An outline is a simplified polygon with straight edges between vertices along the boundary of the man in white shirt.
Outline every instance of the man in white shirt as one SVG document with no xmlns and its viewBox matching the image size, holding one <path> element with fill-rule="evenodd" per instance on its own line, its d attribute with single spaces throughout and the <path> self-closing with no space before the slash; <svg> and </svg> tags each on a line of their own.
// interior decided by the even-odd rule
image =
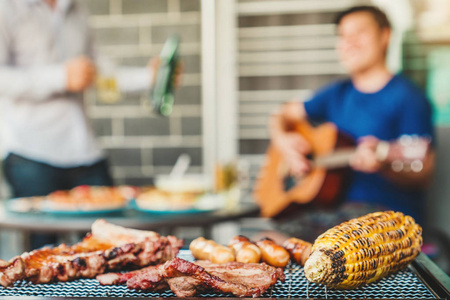
<svg viewBox="0 0 450 300">
<path fill-rule="evenodd" d="M 87 13 L 75 0 L 0 0 L 0 99 L 1 143 L 4 160 L 4 173 L 11 186 L 14 197 L 45 195 L 55 190 L 72 188 L 78 185 L 113 185 L 104 154 L 97 144 L 84 107 L 82 92 L 91 86 L 95 78 L 95 67 L 93 61 L 92 39 L 88 25 Z M 151 88 L 155 63 L 153 67 L 120 69 L 118 76 L 119 87 L 123 90 Z"/>
</svg>

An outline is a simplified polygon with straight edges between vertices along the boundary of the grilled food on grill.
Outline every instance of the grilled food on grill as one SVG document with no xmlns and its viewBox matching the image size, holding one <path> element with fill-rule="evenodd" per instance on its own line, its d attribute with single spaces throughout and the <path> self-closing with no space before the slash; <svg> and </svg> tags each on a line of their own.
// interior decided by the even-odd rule
<svg viewBox="0 0 450 300">
<path fill-rule="evenodd" d="M 229 247 L 233 249 L 235 253 L 236 261 L 244 263 L 256 263 L 260 262 L 261 258 L 261 251 L 258 246 L 250 241 L 247 237 L 240 235 L 233 237 L 229 243 Z"/>
<path fill-rule="evenodd" d="M 110 224 L 103 220 L 97 220 L 92 226 L 92 233 L 85 237 L 82 242 L 71 246 L 61 245 L 54 248 L 44 248 L 25 253 L 12 259 L 6 264 L 3 260 L 0 264 L 0 284 L 4 286 L 10 286 L 16 281 L 25 279 L 35 283 L 46 283 L 54 281 L 66 281 L 78 278 L 92 278 L 106 271 L 117 270 L 126 267 L 140 267 L 167 261 L 175 257 L 184 242 L 173 236 L 164 237 L 154 232 L 130 229 Z"/>
<path fill-rule="evenodd" d="M 328 287 L 344 289 L 356 288 L 361 285 L 375 281 L 387 275 L 397 271 L 405 267 L 419 254 L 422 243 L 422 229 L 411 216 L 406 216 L 399 212 L 388 211 L 374 213 L 345 222 L 327 231 L 317 238 L 313 246 L 311 255 L 305 265 L 305 274 L 308 280 L 317 283 L 322 283 Z"/>
<path fill-rule="evenodd" d="M 279 280 L 283 282 L 285 278 L 282 270 L 263 264 L 247 264 L 236 262 L 229 262 L 225 264 L 214 264 L 208 261 L 199 261 L 192 263 L 179 258 L 176 258 L 161 265 L 144 268 L 143 270 L 122 274 L 116 273 L 99 275 L 97 278 L 101 284 L 115 284 L 126 283 L 129 289 L 133 289 L 157 291 L 169 288 L 179 297 L 191 297 L 204 291 L 212 291 L 228 293 L 241 297 L 258 297 Z"/>
<path fill-rule="evenodd" d="M 233 250 L 229 248 L 222 245 L 218 244 L 211 240 L 207 240 L 203 237 L 199 237 L 191 242 L 189 248 L 195 258 L 201 260 L 208 260 L 214 263 L 220 264 L 235 261 L 235 256 Z"/>
<path fill-rule="evenodd" d="M 290 255 L 292 260 L 293 260 L 302 266 L 304 266 L 305 263 L 309 256 L 311 252 L 312 244 L 308 242 L 301 240 L 297 238 L 290 238 L 283 243 L 283 247 L 288 251 Z"/>
<path fill-rule="evenodd" d="M 235 236 L 230 242 L 228 247 L 218 244 L 211 240 L 207 240 L 202 237 L 200 237 L 192 241 L 189 248 L 194 256 L 197 260 L 207 260 L 218 264 L 236 261 L 244 263 L 256 263 L 261 260 L 274 267 L 284 267 L 288 264 L 290 257 L 288 252 L 283 248 L 270 239 L 266 238 L 259 241 L 255 244 L 250 241 L 246 236 Z"/>
<path fill-rule="evenodd" d="M 270 265 L 277 267 L 285 267 L 288 263 L 290 259 L 289 253 L 282 247 L 277 244 L 272 240 L 268 238 L 264 238 L 256 243 L 259 248 L 260 248 L 262 256 L 262 260 Z"/>
</svg>

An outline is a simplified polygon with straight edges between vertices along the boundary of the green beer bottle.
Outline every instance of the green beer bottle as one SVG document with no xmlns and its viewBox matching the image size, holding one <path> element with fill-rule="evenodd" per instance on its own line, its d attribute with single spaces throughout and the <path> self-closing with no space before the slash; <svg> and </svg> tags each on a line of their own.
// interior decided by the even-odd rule
<svg viewBox="0 0 450 300">
<path fill-rule="evenodd" d="M 172 35 L 166 41 L 160 55 L 161 64 L 157 72 L 155 82 L 151 92 L 151 103 L 155 112 L 163 116 L 169 116 L 172 112 L 174 101 L 174 92 L 173 79 L 176 66 L 179 58 L 178 56 L 178 52 L 180 40 L 178 36 Z"/>
</svg>

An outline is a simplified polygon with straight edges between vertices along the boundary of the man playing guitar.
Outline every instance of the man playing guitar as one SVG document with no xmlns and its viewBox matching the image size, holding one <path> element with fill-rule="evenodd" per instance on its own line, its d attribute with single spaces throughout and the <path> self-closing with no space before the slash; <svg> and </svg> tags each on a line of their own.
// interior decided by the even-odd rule
<svg viewBox="0 0 450 300">
<path fill-rule="evenodd" d="M 369 6 L 353 7 L 339 14 L 336 21 L 338 37 L 337 49 L 341 63 L 349 73 L 350 78 L 329 84 L 317 92 L 306 102 L 296 100 L 286 103 L 270 119 L 270 131 L 272 144 L 282 155 L 292 174 L 300 176 L 309 172 L 311 168 L 310 161 L 305 157 L 311 150 L 310 144 L 300 135 L 291 131 L 292 126 L 307 119 L 321 122 L 326 121 L 334 123 L 340 131 L 347 133 L 357 141 L 356 151 L 349 160 L 353 175 L 350 186 L 345 195 L 346 203 L 365 204 L 404 212 L 414 217 L 419 222 L 423 222 L 424 212 L 424 189 L 430 182 L 435 156 L 433 149 L 429 149 L 423 160 L 423 166 L 416 172 L 403 169 L 392 170 L 391 164 L 379 160 L 376 150 L 380 140 L 391 141 L 403 135 L 413 135 L 433 137 L 433 130 L 430 105 L 421 90 L 403 76 L 392 74 L 386 66 L 386 55 L 390 39 L 391 27 L 386 15 L 377 8 Z"/>
</svg>

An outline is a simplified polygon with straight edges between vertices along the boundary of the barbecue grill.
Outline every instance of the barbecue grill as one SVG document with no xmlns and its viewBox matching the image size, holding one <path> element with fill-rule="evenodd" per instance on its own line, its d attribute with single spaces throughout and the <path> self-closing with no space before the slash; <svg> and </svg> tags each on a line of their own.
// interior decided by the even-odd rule
<svg viewBox="0 0 450 300">
<path fill-rule="evenodd" d="M 303 268 L 295 264 L 289 264 L 285 269 L 286 281 L 282 283 L 278 282 L 275 286 L 267 291 L 261 298 L 322 299 L 450 299 L 450 278 L 445 274 L 429 259 L 421 253 L 409 267 L 397 273 L 384 278 L 374 283 L 352 290 L 327 290 L 324 286 L 308 282 L 304 275 Z M 96 297 L 117 298 L 126 298 L 130 297 L 142 299 L 176 297 L 171 291 L 159 293 L 130 290 L 125 286 L 102 286 L 94 279 L 83 279 L 70 282 L 61 282 L 35 285 L 24 281 L 18 282 L 11 288 L 0 288 L 0 297 L 17 296 L 21 299 L 47 299 L 55 297 L 62 299 L 75 299 Z M 219 298 L 226 297 L 231 299 L 233 296 L 215 293 L 204 293 L 197 297 L 210 297 Z M 194 261 L 189 250 L 181 250 L 178 256 L 184 259 Z"/>
</svg>

